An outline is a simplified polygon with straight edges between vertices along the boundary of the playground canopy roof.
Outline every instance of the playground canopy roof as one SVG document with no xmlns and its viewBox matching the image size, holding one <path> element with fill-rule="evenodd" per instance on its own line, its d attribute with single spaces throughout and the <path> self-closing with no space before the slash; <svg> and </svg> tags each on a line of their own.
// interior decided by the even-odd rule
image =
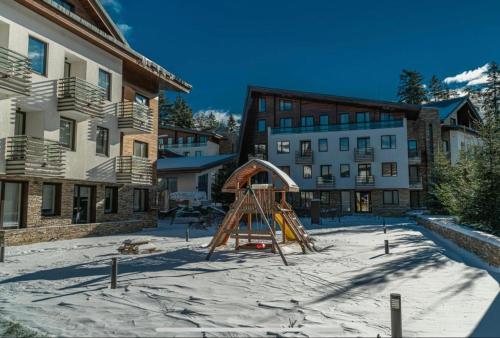
<svg viewBox="0 0 500 338">
<path fill-rule="evenodd" d="M 234 171 L 225 183 L 222 190 L 224 192 L 235 192 L 239 189 L 241 189 L 247 184 L 249 179 L 261 172 L 267 172 L 271 173 L 273 178 L 274 177 L 280 181 L 275 183 L 281 183 L 275 188 L 277 191 L 298 192 L 300 187 L 283 171 L 271 163 L 270 162 L 258 159 L 252 159 Z"/>
</svg>

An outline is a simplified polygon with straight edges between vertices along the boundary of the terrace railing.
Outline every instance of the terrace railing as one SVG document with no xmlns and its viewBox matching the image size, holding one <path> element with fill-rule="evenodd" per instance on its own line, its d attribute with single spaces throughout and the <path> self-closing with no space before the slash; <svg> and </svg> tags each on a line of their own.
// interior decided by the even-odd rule
<svg viewBox="0 0 500 338">
<path fill-rule="evenodd" d="M 106 96 L 106 91 L 101 87 L 91 84 L 86 81 L 76 77 L 58 79 L 58 111 L 73 113 L 73 117 L 83 120 L 95 117 L 103 117 L 104 104 Z"/>
<path fill-rule="evenodd" d="M 356 176 L 356 186 L 359 187 L 371 187 L 375 185 L 375 180 L 374 176 L 370 175 L 371 176 Z"/>
<path fill-rule="evenodd" d="M 323 132 L 347 131 L 354 130 L 378 129 L 389 128 L 397 128 L 403 126 L 403 119 L 398 120 L 365 122 L 361 123 L 339 124 L 322 125 L 302 127 L 287 127 L 271 128 L 271 134 L 279 134 L 300 133 Z"/>
<path fill-rule="evenodd" d="M 153 168 L 151 163 L 148 158 L 144 158 L 133 156 L 120 156 L 116 158 L 116 175 L 118 183 L 129 184 L 147 185 L 151 185 L 153 180 Z"/>
<path fill-rule="evenodd" d="M 324 189 L 335 188 L 336 181 L 334 176 L 317 176 L 316 179 L 316 187 L 319 189 Z"/>
<path fill-rule="evenodd" d="M 354 156 L 355 162 L 373 162 L 374 160 L 374 150 L 371 146 L 366 148 L 355 148 L 354 151 Z"/>
<path fill-rule="evenodd" d="M 152 116 L 152 110 L 147 106 L 136 102 L 128 101 L 117 103 L 118 127 L 126 133 L 134 134 L 139 133 L 151 133 L 153 129 Z"/>
<path fill-rule="evenodd" d="M 0 97 L 8 98 L 15 97 L 29 96 L 31 89 L 31 61 L 25 56 L 4 47 L 0 47 Z"/>
<path fill-rule="evenodd" d="M 298 164 L 313 164 L 313 151 L 311 150 L 307 150 L 309 151 L 296 151 L 295 158 L 295 163 Z"/>
</svg>

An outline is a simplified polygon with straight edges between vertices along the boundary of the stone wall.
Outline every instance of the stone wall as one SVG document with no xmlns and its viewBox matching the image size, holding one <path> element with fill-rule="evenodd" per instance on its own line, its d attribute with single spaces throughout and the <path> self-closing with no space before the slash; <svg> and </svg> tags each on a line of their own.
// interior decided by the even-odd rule
<svg viewBox="0 0 500 338">
<path fill-rule="evenodd" d="M 129 221 L 83 224 L 53 226 L 39 227 L 20 229 L 0 230 L 0 242 L 7 246 L 13 246 L 60 240 L 64 240 L 87 237 L 106 236 L 117 234 L 138 232 L 144 228 L 155 227 L 157 222 L 151 220 L 139 220 L 135 221 Z"/>
<path fill-rule="evenodd" d="M 423 217 L 419 216 L 415 217 L 417 222 L 430 230 L 452 241 L 462 248 L 473 253 L 491 265 L 496 267 L 500 267 L 500 240 L 499 238 L 496 245 L 494 240 L 488 240 L 490 236 L 484 234 L 485 238 L 483 240 L 480 235 L 474 236 L 467 234 L 468 230 L 463 229 L 459 226 L 444 226 L 436 222 L 434 222 Z"/>
</svg>

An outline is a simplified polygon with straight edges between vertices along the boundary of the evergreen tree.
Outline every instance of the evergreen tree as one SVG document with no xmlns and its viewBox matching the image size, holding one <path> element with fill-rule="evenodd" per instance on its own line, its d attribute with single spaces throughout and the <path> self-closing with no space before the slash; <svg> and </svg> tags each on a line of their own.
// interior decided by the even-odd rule
<svg viewBox="0 0 500 338">
<path fill-rule="evenodd" d="M 171 123 L 170 117 L 171 117 L 170 113 L 172 108 L 172 104 L 168 99 L 166 95 L 165 91 L 160 91 L 159 98 L 159 107 L 158 105 L 160 123 L 163 124 L 171 124 L 170 121 Z"/>
<path fill-rule="evenodd" d="M 234 194 L 222 192 L 222 188 L 225 183 L 229 177 L 237 168 L 237 162 L 233 161 L 224 165 L 218 172 L 212 184 L 212 199 L 214 202 L 221 203 L 225 206 L 227 206 L 234 201 Z"/>
<path fill-rule="evenodd" d="M 399 102 L 411 104 L 421 104 L 427 100 L 425 87 L 423 83 L 423 78 L 421 74 L 415 71 L 407 70 L 404 69 L 400 76 L 400 81 L 397 94 L 399 98 Z"/>
<path fill-rule="evenodd" d="M 218 122 L 213 112 L 210 112 L 208 115 L 207 120 L 207 124 L 206 129 L 209 130 L 215 130 L 219 125 L 219 120 Z"/>
<path fill-rule="evenodd" d="M 445 95 L 445 91 L 442 82 L 438 79 L 436 75 L 433 75 L 431 79 L 429 84 L 428 91 L 429 100 L 434 102 L 438 101 L 443 100 Z"/>
<path fill-rule="evenodd" d="M 239 128 L 237 123 L 233 115 L 231 114 L 230 114 L 227 122 L 227 126 L 228 132 L 232 134 L 236 134 L 237 133 Z"/>
<path fill-rule="evenodd" d="M 194 126 L 192 110 L 185 100 L 181 97 L 177 96 L 175 101 L 173 105 L 171 105 L 167 112 L 165 119 L 166 122 L 171 125 L 182 128 L 193 128 Z"/>
</svg>

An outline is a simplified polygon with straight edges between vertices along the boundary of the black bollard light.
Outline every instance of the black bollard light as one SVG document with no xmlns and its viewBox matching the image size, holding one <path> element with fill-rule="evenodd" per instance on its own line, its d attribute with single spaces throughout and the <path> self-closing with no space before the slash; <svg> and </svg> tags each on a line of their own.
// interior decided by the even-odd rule
<svg viewBox="0 0 500 338">
<path fill-rule="evenodd" d="M 118 258 L 114 257 L 112 259 L 111 279 L 111 289 L 116 289 L 117 285 L 117 278 L 118 268 L 117 259 Z"/>
<path fill-rule="evenodd" d="M 402 326 L 401 303 L 401 295 L 396 293 L 391 293 L 390 296 L 391 319 L 391 336 L 395 338 L 399 338 L 403 337 L 402 330 Z"/>
<path fill-rule="evenodd" d="M 5 256 L 5 246 L 2 244 L 0 244 L 0 262 L 4 262 Z"/>
<path fill-rule="evenodd" d="M 389 254 L 389 241 L 387 240 L 384 241 L 385 247 L 385 254 Z"/>
<path fill-rule="evenodd" d="M 190 234 L 189 230 L 189 226 L 186 226 L 185 234 L 185 238 L 186 242 L 189 242 L 189 238 Z"/>
</svg>

